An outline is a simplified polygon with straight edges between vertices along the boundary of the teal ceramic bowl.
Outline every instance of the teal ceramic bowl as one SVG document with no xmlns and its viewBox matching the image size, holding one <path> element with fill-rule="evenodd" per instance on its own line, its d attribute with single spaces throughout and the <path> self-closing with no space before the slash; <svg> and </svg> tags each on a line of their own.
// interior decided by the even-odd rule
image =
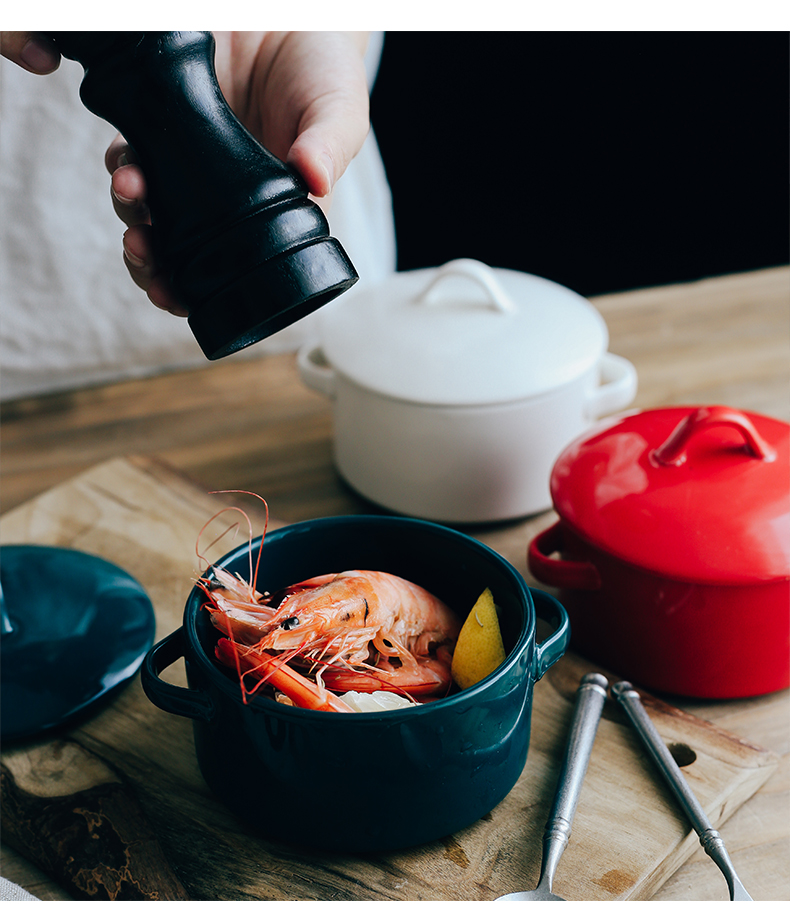
<svg viewBox="0 0 790 913">
<path fill-rule="evenodd" d="M 570 632 L 566 611 L 552 596 L 527 586 L 519 573 L 497 553 L 465 534 L 429 522 L 397 517 L 349 516 L 303 522 L 267 533 L 263 547 L 257 588 L 273 591 L 311 576 L 351 569 L 374 569 L 396 574 L 423 586 L 465 615 L 485 587 L 490 587 L 499 608 L 507 658 L 499 668 L 475 686 L 425 705 L 372 713 L 342 714 L 284 706 L 262 696 L 243 704 L 237 678 L 213 659 L 217 633 L 211 624 L 202 591 L 194 588 L 187 601 L 182 626 L 150 650 L 142 668 L 142 682 L 149 699 L 164 711 L 192 718 L 198 764 L 208 785 L 227 806 L 264 835 L 280 841 L 347 852 L 387 851 L 425 843 L 458 831 L 491 811 L 511 790 L 523 770 L 528 753 L 533 685 L 566 650 Z M 247 545 L 230 552 L 218 564 L 243 576 L 249 572 Z M 164 682 L 159 673 L 184 656 L 189 689 Z M 554 631 L 542 643 L 536 643 L 536 618 L 551 622 Z"/>
</svg>

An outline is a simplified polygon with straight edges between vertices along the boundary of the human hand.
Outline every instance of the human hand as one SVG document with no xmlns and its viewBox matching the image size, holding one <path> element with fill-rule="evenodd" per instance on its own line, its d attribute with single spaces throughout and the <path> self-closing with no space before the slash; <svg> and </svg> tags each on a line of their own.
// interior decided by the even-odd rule
<svg viewBox="0 0 790 913">
<path fill-rule="evenodd" d="M 0 54 L 30 72 L 41 75 L 49 74 L 58 68 L 60 61 L 60 54 L 53 42 L 41 33 L 35 32 L 0 32 Z"/>
<path fill-rule="evenodd" d="M 310 32 L 215 32 L 217 77 L 223 93 L 237 117 L 269 151 L 295 168 L 318 203 L 327 208 L 333 186 L 362 146 L 368 131 L 368 90 L 363 60 L 368 33 Z M 123 238 L 124 259 L 131 277 L 156 306 L 180 316 L 187 316 L 187 310 L 178 302 L 153 254 L 145 177 L 124 139 L 118 136 L 105 153 L 105 164 L 110 173 L 113 204 L 118 217 L 128 226 Z"/>
</svg>

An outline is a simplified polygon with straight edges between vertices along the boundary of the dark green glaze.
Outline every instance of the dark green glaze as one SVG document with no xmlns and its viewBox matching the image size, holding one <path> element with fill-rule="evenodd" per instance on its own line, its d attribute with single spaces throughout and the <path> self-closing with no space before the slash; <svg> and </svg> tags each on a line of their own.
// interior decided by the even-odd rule
<svg viewBox="0 0 790 913">
<path fill-rule="evenodd" d="M 496 552 L 462 533 L 432 523 L 404 518 L 352 516 L 309 521 L 270 532 L 263 545 L 258 588 L 272 591 L 311 576 L 351 569 L 383 570 L 409 579 L 439 596 L 464 617 L 485 587 L 490 587 L 502 612 L 503 635 L 508 655 L 502 666 L 475 687 L 432 703 L 396 711 L 348 715 L 286 707 L 262 697 L 244 706 L 238 682 L 212 659 L 217 635 L 204 608 L 202 591 L 193 590 L 186 605 L 183 626 L 151 650 L 144 665 L 143 684 L 149 698 L 163 710 L 193 718 L 197 757 L 206 782 L 231 809 L 266 835 L 287 842 L 355 852 L 391 850 L 434 840 L 472 824 L 507 796 L 523 770 L 529 745 L 533 683 L 565 652 L 570 630 L 564 608 L 548 594 L 529 588 L 517 571 Z M 160 680 L 159 671 L 185 654 L 190 691 Z M 249 548 L 242 545 L 219 562 L 246 577 L 249 566 Z M 536 613 L 554 624 L 555 632 L 539 646 L 535 644 Z"/>
<path fill-rule="evenodd" d="M 99 557 L 71 549 L 28 544 L 3 546 L 0 550 L 0 573 L 4 598 L 3 611 L 1 713 L 3 742 L 29 738 L 72 724 L 114 692 L 137 672 L 154 639 L 155 623 L 153 607 L 141 585 L 125 571 Z"/>
</svg>

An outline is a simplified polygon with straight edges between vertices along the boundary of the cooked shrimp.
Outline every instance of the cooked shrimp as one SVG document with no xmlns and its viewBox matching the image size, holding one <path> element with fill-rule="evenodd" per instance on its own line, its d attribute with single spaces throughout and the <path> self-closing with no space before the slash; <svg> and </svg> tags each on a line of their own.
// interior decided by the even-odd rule
<svg viewBox="0 0 790 913">
<path fill-rule="evenodd" d="M 202 581 L 214 625 L 227 636 L 217 649 L 218 659 L 237 668 L 243 683 L 246 676 L 258 680 L 250 694 L 265 680 L 280 688 L 298 705 L 331 709 L 324 684 L 337 691 L 364 691 L 387 690 L 422 696 L 445 693 L 450 687 L 451 650 L 460 629 L 460 621 L 442 601 L 414 583 L 384 572 L 355 570 L 311 578 L 268 597 L 255 592 L 254 588 L 215 567 L 212 579 Z M 289 661 L 316 668 L 316 684 L 292 669 L 283 672 Z"/>
</svg>

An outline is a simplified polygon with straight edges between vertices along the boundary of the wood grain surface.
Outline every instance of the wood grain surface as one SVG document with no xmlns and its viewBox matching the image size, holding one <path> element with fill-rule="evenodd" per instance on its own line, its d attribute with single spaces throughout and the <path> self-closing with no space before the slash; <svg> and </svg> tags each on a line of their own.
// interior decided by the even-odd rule
<svg viewBox="0 0 790 913">
<path fill-rule="evenodd" d="M 579 679 L 592 666 L 569 654 L 535 688 L 530 754 L 524 773 L 510 795 L 479 823 L 437 842 L 406 851 L 365 857 L 315 852 L 262 839 L 211 796 L 197 769 L 189 721 L 164 714 L 148 702 L 136 681 L 109 706 L 68 735 L 74 744 L 93 753 L 88 759 L 71 758 L 78 768 L 100 756 L 130 780 L 172 867 L 193 899 L 488 900 L 537 881 L 542 837 Z M 186 595 L 199 570 L 194 547 L 200 529 L 221 504 L 162 465 L 140 457 L 103 463 L 5 515 L 1 539 L 73 547 L 121 564 L 143 584 L 156 608 L 158 636 L 178 628 Z M 569 900 L 648 899 L 693 850 L 696 838 L 659 780 L 619 708 L 610 706 L 601 722 L 569 848 L 554 887 Z M 691 784 L 716 827 L 769 779 L 779 761 L 773 754 L 653 699 L 647 704 L 664 739 L 694 760 L 686 768 Z M 27 758 L 23 747 L 4 756 L 4 762 L 24 785 L 43 750 L 36 744 Z M 30 828 L 11 817 L 25 806 L 4 804 L 4 829 L 15 833 Z M 207 557 L 220 557 L 229 544 L 214 544 Z M 359 807 L 342 813 L 371 813 L 363 796 Z M 225 514 L 216 521 L 220 530 L 229 524 Z M 64 883 L 73 895 L 74 881 L 70 874 Z M 327 807 L 331 810 L 331 784 L 327 784 Z M 719 896 L 727 898 L 722 877 Z M 386 805 L 386 783 L 379 800 Z M 175 680 L 185 685 L 180 670 Z"/>
<path fill-rule="evenodd" d="M 156 454 L 193 478 L 201 489 L 242 488 L 265 494 L 276 517 L 285 522 L 338 513 L 377 512 L 339 480 L 331 459 L 331 404 L 301 384 L 291 355 L 257 359 L 231 358 L 199 369 L 97 388 L 3 403 L 0 413 L 0 496 L 4 512 L 108 459 L 133 453 Z M 610 350 L 633 361 L 639 376 L 637 408 L 689 403 L 725 403 L 790 421 L 790 269 L 782 268 L 595 298 L 610 330 Z M 790 900 L 790 698 L 784 692 L 760 698 L 725 702 L 684 701 L 681 708 L 747 741 L 770 749 L 780 757 L 779 769 L 720 829 L 743 882 L 757 900 Z M 722 876 L 698 846 L 681 868 L 652 895 L 655 900 L 721 900 Z M 508 558 L 531 581 L 525 566 L 525 547 L 533 535 L 554 520 L 551 514 L 473 531 Z M 64 898 L 66 894 L 23 859 L 4 847 L 2 873 L 44 899 Z M 567 875 L 573 871 L 570 848 L 561 867 Z M 172 841 L 175 828 L 166 818 L 160 823 Z M 562 666 L 539 685 L 553 687 Z M 163 593 L 168 601 L 183 600 L 183 591 Z M 387 882 L 393 891 L 400 875 L 394 871 Z M 527 875 L 537 872 L 532 858 L 523 870 Z M 39 529 L 34 524 L 29 533 L 35 540 Z M 452 846 L 447 853 L 463 858 Z M 581 805 L 576 830 L 583 821 Z"/>
<path fill-rule="evenodd" d="M 123 776 L 95 754 L 71 739 L 52 738 L 35 745 L 22 745 L 4 749 L 0 763 L 0 789 L 2 796 L 3 840 L 36 864 L 78 900 L 189 900 L 189 896 L 172 871 L 154 831 Z"/>
</svg>

